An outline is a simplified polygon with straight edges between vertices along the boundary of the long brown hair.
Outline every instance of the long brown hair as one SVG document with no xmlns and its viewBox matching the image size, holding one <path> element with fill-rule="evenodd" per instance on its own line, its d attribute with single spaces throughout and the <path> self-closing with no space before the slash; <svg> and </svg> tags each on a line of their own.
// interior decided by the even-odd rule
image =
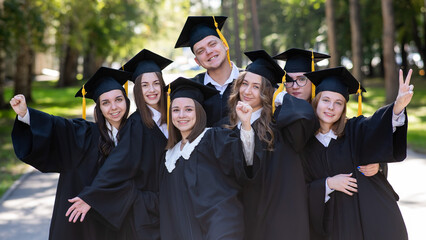
<svg viewBox="0 0 426 240">
<path fill-rule="evenodd" d="M 331 128 L 335 134 L 339 137 L 341 137 L 344 135 L 345 125 L 347 121 L 346 113 L 347 109 L 347 103 L 345 99 L 344 108 L 340 117 L 332 126 Z M 315 113 L 318 118 L 316 110 L 320 99 L 322 95 L 322 92 L 319 92 L 312 101 L 312 105 Z"/>
<path fill-rule="evenodd" d="M 262 77 L 260 88 L 260 95 L 262 106 L 262 110 L 260 118 L 254 123 L 253 127 L 255 131 L 259 137 L 261 141 L 267 142 L 267 150 L 273 151 L 274 135 L 272 125 L 272 101 L 274 90 L 271 83 L 266 78 Z M 242 73 L 236 80 L 233 86 L 228 102 L 229 114 L 229 118 L 230 124 L 225 126 L 226 127 L 232 129 L 236 126 L 239 120 L 235 110 L 238 101 L 241 101 L 239 93 L 239 90 L 245 77 L 246 73 Z"/>
<path fill-rule="evenodd" d="M 202 106 L 198 101 L 194 100 L 193 99 L 194 102 L 196 115 L 196 119 L 195 124 L 193 128 L 187 138 L 188 142 L 190 142 L 190 143 L 198 137 L 204 130 L 206 126 L 207 120 L 206 113 Z M 169 132 L 169 136 L 167 144 L 166 149 L 170 149 L 174 147 L 178 142 L 182 140 L 182 136 L 179 130 L 173 125 L 171 119 L 170 121 Z M 170 111 L 169 113 L 171 117 L 172 115 L 172 109 L 170 106 Z M 173 101 L 169 104 L 172 105 Z"/>
<path fill-rule="evenodd" d="M 153 114 L 149 108 L 148 107 L 143 96 L 141 83 L 143 74 L 140 74 L 135 80 L 135 84 L 133 89 L 135 102 L 140 115 L 143 122 L 147 127 L 152 128 L 154 127 L 156 123 L 154 122 L 152 118 Z M 161 122 L 162 124 L 167 122 L 166 111 L 167 111 L 166 106 L 166 95 L 164 94 L 164 90 L 165 84 L 161 72 L 154 72 L 160 81 L 161 92 L 161 96 L 159 102 L 160 111 L 161 115 Z"/>
<path fill-rule="evenodd" d="M 100 165 L 107 158 L 109 154 L 115 146 L 114 141 L 110 138 L 108 129 L 106 125 L 106 120 L 100 108 L 100 103 L 99 98 L 96 101 L 96 105 L 94 109 L 94 117 L 100 133 L 100 137 L 99 141 L 98 148 L 101 154 L 99 157 L 98 162 Z M 130 109 L 130 101 L 123 89 L 122 92 L 126 102 L 126 111 L 121 120 L 119 127 L 119 131 L 117 135 L 117 139 L 119 142 L 120 133 L 120 129 L 125 125 Z"/>
</svg>

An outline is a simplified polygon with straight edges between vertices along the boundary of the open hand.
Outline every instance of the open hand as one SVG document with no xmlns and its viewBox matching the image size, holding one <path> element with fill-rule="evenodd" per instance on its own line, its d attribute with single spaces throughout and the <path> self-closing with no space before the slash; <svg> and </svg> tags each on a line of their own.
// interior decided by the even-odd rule
<svg viewBox="0 0 426 240">
<path fill-rule="evenodd" d="M 81 215 L 80 222 L 84 222 L 83 221 L 88 211 L 90 210 L 91 206 L 84 202 L 81 198 L 77 197 L 67 200 L 70 202 L 74 204 L 67 210 L 65 217 L 71 216 L 69 218 L 69 222 L 71 222 L 75 223 Z"/>
<path fill-rule="evenodd" d="M 352 196 L 355 191 L 356 194 L 357 190 L 357 181 L 355 178 L 351 177 L 352 173 L 348 174 L 342 174 L 336 175 L 332 177 L 327 178 L 327 183 L 330 188 L 334 190 L 342 192 L 350 196 Z"/>
</svg>

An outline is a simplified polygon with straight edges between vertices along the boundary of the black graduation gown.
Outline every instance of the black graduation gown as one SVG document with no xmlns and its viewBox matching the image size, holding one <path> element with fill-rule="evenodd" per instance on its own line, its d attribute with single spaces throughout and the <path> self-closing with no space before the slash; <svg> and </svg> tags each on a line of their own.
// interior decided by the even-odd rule
<svg viewBox="0 0 426 240">
<path fill-rule="evenodd" d="M 256 138 L 254 160 L 252 169 L 248 169 L 243 191 L 243 198 L 245 219 L 246 239 L 250 240 L 269 239 L 267 240 L 281 239 L 304 240 L 309 239 L 309 227 L 307 194 L 304 179 L 301 157 L 297 151 L 302 149 L 312 134 L 316 131 L 318 124 L 312 108 L 309 103 L 286 94 L 284 97 L 282 106 L 278 107 L 275 113 L 276 127 L 274 131 L 274 151 L 267 151 L 265 143 Z M 251 170 L 253 177 L 249 177 Z"/>
<path fill-rule="evenodd" d="M 362 116 L 350 119 L 346 123 L 344 136 L 331 141 L 328 147 L 325 147 L 313 136 L 307 145 L 304 157 L 305 174 L 308 184 L 310 215 L 312 230 L 312 239 L 322 239 L 391 240 L 400 240 L 407 239 L 407 233 L 404 222 L 397 204 L 398 197 L 382 173 L 371 177 L 366 177 L 356 170 L 356 166 L 379 162 L 391 162 L 402 161 L 406 156 L 406 145 L 407 121 L 404 126 L 397 128 L 396 132 L 392 134 L 392 118 L 393 104 L 378 110 L 373 116 L 366 118 Z M 357 180 L 358 192 L 351 196 L 336 190 L 330 194 L 330 198 L 325 204 L 325 178 L 344 173 L 352 173 Z"/>
<path fill-rule="evenodd" d="M 215 124 L 228 115 L 229 110 L 228 109 L 228 102 L 229 96 L 231 92 L 233 82 L 227 86 L 227 87 L 223 94 L 219 93 L 204 101 L 203 106 L 206 112 L 207 118 L 207 122 L 206 126 L 208 127 L 219 126 Z M 206 73 L 205 72 L 199 74 L 194 77 L 194 80 L 201 84 L 204 84 L 204 77 Z M 213 87 L 211 88 L 217 89 L 210 83 L 205 86 Z"/>
<path fill-rule="evenodd" d="M 167 143 L 167 139 L 156 124 L 152 129 L 147 127 L 142 121 L 139 111 L 135 111 L 128 119 L 125 125 L 120 132 L 120 139 L 119 143 L 109 155 L 96 177 L 91 185 L 87 187 L 78 195 L 98 212 L 115 228 L 125 232 L 127 239 L 160 239 L 159 224 L 158 193 L 158 173 L 159 167 L 165 147 Z M 116 189 L 123 184 L 133 184 L 133 189 L 126 192 L 116 192 Z M 117 197 L 109 201 L 99 197 L 106 192 L 111 193 Z M 116 207 L 110 207 L 113 202 Z"/>
<path fill-rule="evenodd" d="M 67 201 L 76 196 L 83 188 L 91 183 L 97 172 L 99 155 L 98 148 L 98 144 L 100 136 L 98 128 L 96 124 L 82 119 L 66 119 L 54 116 L 29 108 L 30 120 L 30 126 L 16 119 L 14 125 L 12 132 L 12 140 L 15 152 L 18 158 L 42 172 L 55 172 L 60 173 L 50 228 L 49 239 L 55 240 L 78 239 L 106 239 L 109 237 L 114 238 L 115 232 L 108 229 L 98 221 L 98 217 L 95 212 L 89 211 L 83 223 L 79 222 L 73 223 L 68 222 L 68 217 L 65 217 L 65 213 L 72 204 Z"/>
<path fill-rule="evenodd" d="M 242 153 L 242 146 L 238 136 L 233 131 L 226 129 L 213 128 L 206 131 L 199 144 L 195 148 L 187 161 L 182 156 L 178 159 L 172 172 L 169 173 L 164 163 L 161 164 L 160 183 L 160 227 L 162 240 L 187 240 L 244 239 L 244 225 L 242 204 L 238 198 L 241 188 L 237 180 L 237 174 L 234 170 L 240 168 L 243 160 Z"/>
</svg>

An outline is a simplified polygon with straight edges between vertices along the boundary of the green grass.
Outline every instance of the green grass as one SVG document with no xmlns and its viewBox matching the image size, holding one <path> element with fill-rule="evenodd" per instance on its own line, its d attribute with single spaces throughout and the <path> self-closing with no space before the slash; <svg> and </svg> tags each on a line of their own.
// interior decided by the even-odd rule
<svg viewBox="0 0 426 240">
<path fill-rule="evenodd" d="M 70 118 L 80 117 L 81 112 L 81 98 L 74 98 L 74 94 L 78 91 L 79 87 L 57 88 L 55 86 L 56 82 L 34 82 L 32 94 L 34 102 L 28 104 L 28 106 L 55 115 Z M 24 173 L 28 166 L 15 157 L 11 140 L 11 132 L 16 114 L 11 108 L 4 110 L 0 110 L 0 198 L 13 183 L 16 180 Z M 5 88 L 5 100 L 8 101 L 13 95 L 11 88 Z"/>
<path fill-rule="evenodd" d="M 407 108 L 409 126 L 408 124 L 408 146 L 417 152 L 426 153 L 426 79 L 419 77 L 413 77 L 411 82 L 414 86 L 414 94 L 412 100 Z M 364 84 L 364 86 L 368 91 L 363 96 L 363 115 L 370 116 L 379 108 L 385 105 L 385 97 L 384 84 L 381 79 L 367 79 Z M 356 99 L 351 98 L 348 105 L 348 111 L 347 116 L 350 117 L 356 116 L 357 110 L 357 103 Z"/>
</svg>

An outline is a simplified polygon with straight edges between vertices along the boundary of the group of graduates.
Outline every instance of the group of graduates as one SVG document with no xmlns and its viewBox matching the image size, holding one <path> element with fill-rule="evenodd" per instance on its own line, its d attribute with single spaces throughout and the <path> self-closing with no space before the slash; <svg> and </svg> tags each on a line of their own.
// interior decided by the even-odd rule
<svg viewBox="0 0 426 240">
<path fill-rule="evenodd" d="M 405 80 L 401 71 L 399 77 L 399 92 L 395 102 L 379 109 L 370 117 L 360 116 L 346 119 L 346 108 L 349 95 L 366 91 L 344 66 L 314 72 L 314 63 L 330 56 L 312 51 L 294 48 L 272 57 L 262 49 L 244 53 L 252 61 L 242 72 L 229 59 L 229 47 L 220 31 L 227 17 L 189 16 L 174 48 L 190 47 L 195 56 L 195 61 L 207 71 L 189 79 L 180 77 L 166 86 L 161 73 L 172 61 L 144 48 L 119 70 L 102 67 L 77 92 L 76 96 L 95 100 L 95 123 L 81 119 L 64 119 L 27 107 L 24 95 L 17 95 L 11 99 L 10 104 L 17 114 L 12 134 L 13 146 L 18 158 L 43 172 L 60 172 L 49 239 L 160 239 L 169 240 L 234 239 L 272 240 L 277 239 L 387 239 L 408 239 L 404 222 L 397 204 L 398 197 L 387 180 L 382 168 L 389 162 L 403 161 L 406 156 L 407 118 L 405 108 L 413 96 L 413 87 L 410 83 L 411 69 Z M 129 115 L 130 102 L 123 87 L 127 80 L 134 82 L 134 95 L 137 111 Z M 286 60 L 284 70 L 274 60 Z"/>
</svg>

